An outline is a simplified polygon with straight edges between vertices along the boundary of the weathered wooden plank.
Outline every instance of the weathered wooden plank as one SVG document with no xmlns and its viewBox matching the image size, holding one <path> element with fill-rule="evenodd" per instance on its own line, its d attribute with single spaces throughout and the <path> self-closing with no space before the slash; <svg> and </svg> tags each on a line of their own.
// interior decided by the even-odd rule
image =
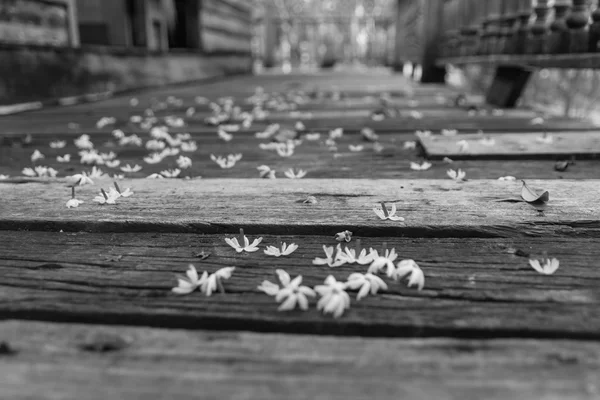
<svg viewBox="0 0 600 400">
<path fill-rule="evenodd" d="M 418 262 L 425 274 L 425 287 L 422 291 L 406 288 L 405 284 L 387 279 L 389 288 L 378 296 L 352 302 L 350 309 L 338 321 L 320 314 L 314 307 L 314 299 L 306 312 L 279 312 L 273 299 L 257 291 L 256 287 L 265 279 L 276 281 L 274 269 L 283 267 L 293 276 L 300 274 L 304 277 L 303 283 L 310 286 L 319 284 L 330 274 L 343 281 L 350 273 L 367 271 L 365 266 L 345 266 L 334 268 L 311 265 L 312 258 L 322 255 L 322 244 L 335 245 L 334 236 L 283 236 L 282 241 L 298 243 L 299 249 L 285 260 L 266 256 L 261 252 L 239 255 L 223 241 L 226 236 L 148 233 L 122 234 L 100 234 L 40 232 L 0 232 L 0 270 L 3 277 L 0 287 L 0 317 L 52 321 L 105 323 L 200 329 L 266 331 L 370 336 L 421 337 L 438 336 L 487 338 L 510 337 L 580 338 L 597 339 L 600 326 L 600 294 L 597 289 L 600 279 L 600 270 L 594 266 L 600 252 L 593 239 L 538 238 L 480 239 L 455 238 L 445 239 L 413 239 L 393 237 L 366 238 L 357 231 L 353 239 L 361 238 L 365 247 L 380 247 L 384 241 L 398 250 L 400 259 L 411 258 Z M 213 271 L 224 266 L 236 266 L 235 275 L 225 283 L 227 294 L 206 297 L 198 293 L 187 296 L 174 295 L 170 290 L 175 284 L 175 275 L 183 273 L 189 263 L 194 263 L 201 270 Z M 528 258 L 515 255 L 522 254 L 538 257 L 545 251 L 562 262 L 559 270 L 552 276 L 539 275 L 528 264 Z M 276 237 L 265 235 L 262 246 L 276 244 Z M 210 252 L 210 257 L 203 261 L 193 256 L 200 251 Z"/>
<path fill-rule="evenodd" d="M 480 135 L 432 136 L 418 138 L 428 157 L 437 158 L 450 157 L 454 159 L 474 157 L 491 158 L 508 158 L 561 157 L 568 159 L 572 156 L 583 157 L 594 157 L 600 154 L 600 133 L 594 132 L 558 132 L 550 134 L 530 133 L 505 133 Z M 456 144 L 463 141 L 467 143 L 467 149 Z"/>
<path fill-rule="evenodd" d="M 441 161 L 432 161 L 432 167 L 425 171 L 410 170 L 410 162 L 423 162 L 418 150 L 404 149 L 404 142 L 417 140 L 414 134 L 401 134 L 379 133 L 379 142 L 383 147 L 382 153 L 375 153 L 373 144 L 364 142 L 357 133 L 346 132 L 337 142 L 338 152 L 331 152 L 324 143 L 327 133 L 318 141 L 304 140 L 291 157 L 281 157 L 272 151 L 260 150 L 259 143 L 267 142 L 248 134 L 234 134 L 232 141 L 225 143 L 214 132 L 192 135 L 192 140 L 197 141 L 198 151 L 191 153 L 183 153 L 193 161 L 192 166 L 182 172 L 181 177 L 228 178 L 255 178 L 259 176 L 256 167 L 265 164 L 275 170 L 277 178 L 284 178 L 283 172 L 290 168 L 301 168 L 307 171 L 307 178 L 364 179 L 444 179 L 448 168 L 463 169 L 469 179 L 496 179 L 502 176 L 511 175 L 521 179 L 600 179 L 600 160 L 578 160 L 565 171 L 556 171 L 552 160 L 484 160 L 472 159 L 456 160 L 451 165 Z M 72 144 L 77 134 L 60 135 L 34 135 L 29 145 L 21 143 L 24 136 L 0 139 L 0 174 L 16 177 L 21 175 L 24 168 L 31 167 L 30 157 L 36 148 L 47 157 L 38 163 L 56 169 L 60 178 L 92 167 L 81 165 L 76 155 L 80 151 Z M 175 159 L 170 157 L 155 165 L 144 163 L 142 159 L 151 152 L 144 147 L 118 146 L 112 135 L 101 133 L 91 137 L 96 149 L 102 153 L 115 152 L 122 165 L 140 165 L 144 168 L 138 173 L 127 174 L 132 178 L 142 178 L 176 166 Z M 242 153 L 243 157 L 233 169 L 223 170 L 210 159 L 210 154 L 221 154 L 225 153 Z M 64 140 L 68 143 L 64 149 L 51 149 L 48 144 L 54 140 Z M 69 163 L 59 163 L 55 157 L 70 153 L 73 160 Z M 350 152 L 349 145 L 364 145 L 364 151 Z M 121 170 L 100 166 L 103 171 L 112 175 Z M 150 138 L 143 133 L 142 138 L 146 140 Z"/>
<path fill-rule="evenodd" d="M 195 399 L 200 395 L 205 399 L 240 398 L 281 399 L 362 399 L 375 396 L 379 399 L 396 399 L 400 396 L 426 400 L 453 397 L 505 400 L 518 398 L 571 399 L 591 399 L 598 396 L 599 353 L 597 344 L 564 340 L 544 341 L 522 340 L 386 339 L 341 338 L 232 332 L 225 333 L 104 326 L 6 321 L 0 324 L 0 335 L 19 352 L 4 358 L 0 368 L 0 385 L 5 396 L 14 399 L 46 399 L 50 397 L 79 400 L 84 390 L 88 399 L 123 398 L 133 399 L 160 398 Z M 125 343 L 124 347 L 103 353 L 83 350 L 90 345 L 103 346 L 109 340 Z"/>
<path fill-rule="evenodd" d="M 121 182 L 122 187 L 131 187 L 137 195 L 122 201 L 116 206 L 102 207 L 90 201 L 98 192 L 98 188 L 87 186 L 78 189 L 78 197 L 88 203 L 77 209 L 66 209 L 65 204 L 71 193 L 64 183 L 0 184 L 0 196 L 3 200 L 0 218 L 0 229 L 119 231 L 159 231 L 217 233 L 232 233 L 243 227 L 252 232 L 263 232 L 303 234 L 331 234 L 344 229 L 356 230 L 362 236 L 377 236 L 385 234 L 397 236 L 438 237 L 492 237 L 586 235 L 596 236 L 599 230 L 598 181 L 529 181 L 531 187 L 550 191 L 550 201 L 545 207 L 537 207 L 524 203 L 498 202 L 507 198 L 520 198 L 521 182 L 476 180 L 459 183 L 449 179 L 441 180 L 291 180 L 231 179 L 161 180 L 142 179 Z M 405 224 L 379 220 L 372 210 L 379 202 L 396 203 L 399 215 L 406 218 Z M 301 203 L 310 195 L 315 196 L 320 203 L 313 205 Z M 108 181 L 101 184 L 107 188 L 112 184 Z"/>
<path fill-rule="evenodd" d="M 437 65 L 443 65 L 450 64 L 455 65 L 478 64 L 490 64 L 510 66 L 525 66 L 543 68 L 597 69 L 600 65 L 600 54 L 594 53 L 571 53 L 567 54 L 550 54 L 537 55 L 533 54 L 523 55 L 489 55 L 462 57 L 441 58 L 437 60 Z"/>
</svg>

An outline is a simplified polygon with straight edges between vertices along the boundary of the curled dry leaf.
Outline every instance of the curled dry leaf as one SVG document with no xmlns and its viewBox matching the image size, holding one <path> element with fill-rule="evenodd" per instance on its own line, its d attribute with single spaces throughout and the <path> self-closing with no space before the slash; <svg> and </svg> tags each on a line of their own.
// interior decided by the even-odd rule
<svg viewBox="0 0 600 400">
<path fill-rule="evenodd" d="M 532 189 L 528 186 L 524 180 L 522 180 L 523 185 L 521 193 L 523 200 L 529 203 L 543 203 L 548 202 L 549 198 L 549 192 L 545 191 L 541 194 Z"/>
</svg>

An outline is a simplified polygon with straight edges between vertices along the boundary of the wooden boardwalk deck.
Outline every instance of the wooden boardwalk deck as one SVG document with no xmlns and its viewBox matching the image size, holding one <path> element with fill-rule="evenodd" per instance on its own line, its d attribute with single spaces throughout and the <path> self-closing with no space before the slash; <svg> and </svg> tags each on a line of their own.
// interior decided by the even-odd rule
<svg viewBox="0 0 600 400">
<path fill-rule="evenodd" d="M 0 392 L 12 399 L 69 399 L 144 398 L 277 399 L 465 399 L 600 399 L 600 271 L 598 267 L 600 230 L 600 159 L 572 159 L 571 152 L 539 158 L 534 148 L 517 160 L 498 154 L 474 154 L 452 161 L 432 159 L 428 170 L 411 170 L 411 164 L 427 161 L 427 142 L 432 137 L 454 145 L 454 138 L 440 133 L 442 129 L 459 129 L 459 135 L 478 137 L 476 132 L 530 132 L 537 136 L 553 130 L 565 140 L 595 129 L 590 122 L 548 117 L 540 124 L 531 124 L 539 114 L 531 110 L 495 110 L 480 104 L 476 111 L 452 105 L 458 93 L 443 86 L 419 86 L 395 75 L 328 74 L 242 77 L 220 82 L 157 89 L 94 103 L 0 117 L 0 233 Z M 368 266 L 346 265 L 334 268 L 312 264 L 314 257 L 324 257 L 322 246 L 336 246 L 335 233 L 346 230 L 354 233 L 348 247 L 395 248 L 401 259 L 414 259 L 426 274 L 423 291 L 383 276 L 389 289 L 359 301 L 351 291 L 351 306 L 339 319 L 320 313 L 311 298 L 309 311 L 279 312 L 275 300 L 256 289 L 264 279 L 276 282 L 276 268 L 304 277 L 303 284 L 313 287 L 330 275 L 343 282 L 351 273 L 365 272 Z M 274 110 L 268 119 L 233 133 L 230 142 L 218 137 L 216 128 L 202 123 L 210 109 L 198 96 L 213 100 L 230 95 L 245 110 L 258 85 L 267 93 L 295 94 L 299 113 Z M 102 207 L 91 198 L 114 183 L 106 176 L 76 190 L 76 197 L 86 202 L 70 210 L 64 205 L 72 194 L 66 176 L 91 170 L 92 165 L 82 165 L 73 141 L 86 133 L 100 153 L 115 152 L 119 167 L 98 166 L 109 175 L 124 174 L 120 187 L 131 187 L 135 195 Z M 198 149 L 167 157 L 156 165 L 145 162 L 149 132 L 129 120 L 153 105 L 162 124 L 166 115 L 183 119 L 185 126 L 169 128 L 169 133 L 187 133 Z M 225 282 L 226 294 L 178 296 L 170 290 L 191 262 L 201 271 L 235 266 L 233 277 Z M 272 141 L 254 136 L 272 122 L 291 129 L 300 120 L 306 125 L 292 154 L 286 157 L 260 147 Z M 264 237 L 257 253 L 238 253 L 223 240 L 236 235 L 241 227 L 249 237 Z M 529 259 L 546 255 L 560 259 L 560 268 L 552 275 L 541 275 L 529 266 Z M 548 190 L 551 198 L 545 205 L 521 202 L 521 178 L 537 191 Z M 283 259 L 266 256 L 262 249 L 279 241 L 298 243 L 298 250 Z M 145 179 L 149 175 L 177 167 L 180 154 L 193 162 L 177 179 Z M 381 203 L 395 204 L 403 222 L 380 220 L 371 209 Z M 22 177 L 22 169 L 42 165 L 57 169 L 57 178 Z M 389 93 L 388 107 L 400 114 L 375 122 L 370 115 L 381 108 L 381 92 Z M 123 145 L 111 133 L 116 127 L 143 139 L 143 146 Z M 234 167 L 222 170 L 209 155 L 243 154 Z M 259 179 L 258 166 L 272 167 L 278 179 Z M 305 179 L 287 179 L 283 173 L 290 168 L 306 170 Z M 449 168 L 466 171 L 466 181 L 457 182 L 446 175 Z M 346 128 L 334 145 L 326 143 L 330 128 Z M 359 133 L 367 126 L 380 137 L 373 143 Z M 432 135 L 420 144 L 414 130 L 432 130 Z M 126 164 L 143 166 L 141 171 L 124 173 L 119 168 Z M 101 117 L 116 117 L 115 124 L 96 127 Z M 37 149 L 46 157 L 32 163 L 30 156 Z M 65 148 L 50 148 L 51 141 L 65 141 Z M 56 161 L 57 155 L 73 157 L 67 164 Z M 498 177 L 515 176 L 517 181 L 498 181 Z M 568 161 L 565 168 L 555 168 L 555 161 Z M 308 196 L 315 196 L 317 204 L 303 203 Z"/>
</svg>

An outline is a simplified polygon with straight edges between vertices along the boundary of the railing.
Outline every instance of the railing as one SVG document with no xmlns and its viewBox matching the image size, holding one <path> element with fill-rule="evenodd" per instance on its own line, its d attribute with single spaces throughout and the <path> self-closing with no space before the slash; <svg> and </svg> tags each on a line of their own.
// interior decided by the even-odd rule
<svg viewBox="0 0 600 400">
<path fill-rule="evenodd" d="M 439 63 L 449 63 L 490 62 L 510 64 L 530 64 L 544 66 L 567 67 L 600 67 L 600 9 L 597 1 L 580 0 L 444 0 L 442 23 L 443 29 L 442 40 L 438 49 Z"/>
</svg>

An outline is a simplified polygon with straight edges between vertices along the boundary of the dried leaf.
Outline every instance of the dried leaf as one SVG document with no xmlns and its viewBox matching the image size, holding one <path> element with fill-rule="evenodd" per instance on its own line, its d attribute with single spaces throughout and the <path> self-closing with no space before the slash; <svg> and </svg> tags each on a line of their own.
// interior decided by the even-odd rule
<svg viewBox="0 0 600 400">
<path fill-rule="evenodd" d="M 567 161 L 557 161 L 554 166 L 554 169 L 557 171 L 561 172 L 566 171 L 571 162 Z"/>
<path fill-rule="evenodd" d="M 540 194 L 535 191 L 528 186 L 524 180 L 522 180 L 523 185 L 521 193 L 521 197 L 528 203 L 547 202 L 549 199 L 549 192 L 545 191 Z"/>
</svg>

